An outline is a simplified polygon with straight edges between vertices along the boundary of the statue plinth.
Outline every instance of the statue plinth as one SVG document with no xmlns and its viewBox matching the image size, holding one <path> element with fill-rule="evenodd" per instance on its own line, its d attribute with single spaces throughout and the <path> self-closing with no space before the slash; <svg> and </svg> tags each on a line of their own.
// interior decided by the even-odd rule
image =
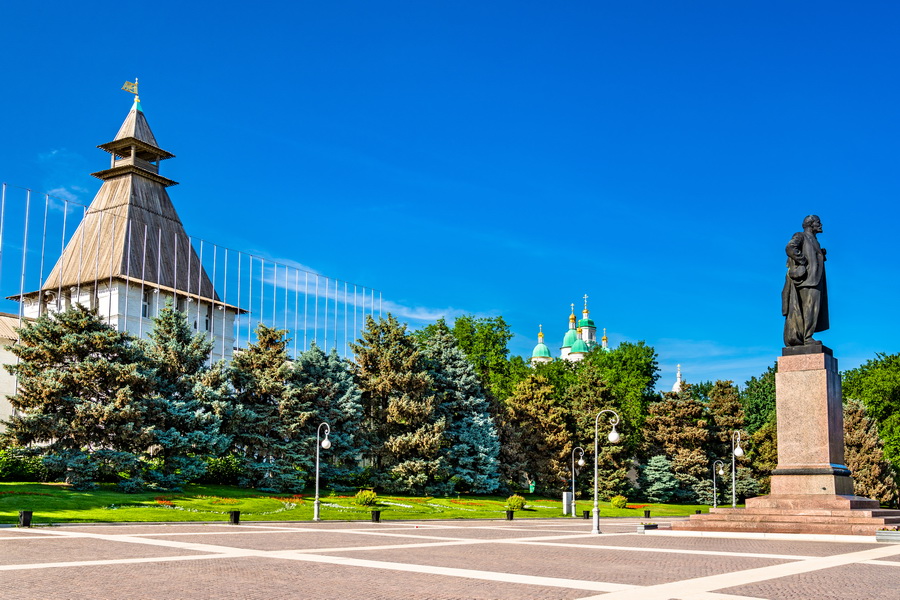
<svg viewBox="0 0 900 600">
<path fill-rule="evenodd" d="M 828 348 L 818 345 L 816 353 L 800 354 L 795 352 L 806 347 L 789 348 L 778 360 L 778 371 L 776 375 L 776 400 L 778 443 L 778 463 L 771 479 L 771 494 L 775 496 L 784 495 L 853 495 L 853 484 L 849 470 L 844 463 L 844 440 L 841 383 L 836 360 Z"/>
</svg>

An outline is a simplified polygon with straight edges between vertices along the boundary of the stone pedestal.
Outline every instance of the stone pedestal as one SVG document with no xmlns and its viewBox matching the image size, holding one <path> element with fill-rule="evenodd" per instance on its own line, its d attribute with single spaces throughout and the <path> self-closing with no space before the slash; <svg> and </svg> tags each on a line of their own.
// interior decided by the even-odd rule
<svg viewBox="0 0 900 600">
<path fill-rule="evenodd" d="M 779 357 L 776 378 L 776 400 L 778 439 L 778 465 L 771 477 L 771 494 L 775 496 L 786 495 L 853 495 L 853 484 L 849 470 L 844 464 L 844 435 L 840 376 L 835 359 L 827 348 L 821 347 L 822 352 L 811 354 L 786 355 Z"/>
<path fill-rule="evenodd" d="M 711 531 L 742 531 L 768 533 L 811 533 L 857 535 L 872 535 L 881 527 L 900 524 L 900 510 L 881 510 L 878 501 L 855 495 L 850 471 L 844 464 L 844 435 L 840 375 L 831 350 L 823 346 L 786 348 L 779 359 L 776 377 L 776 398 L 778 445 L 778 462 L 771 479 L 771 494 L 747 499 L 745 509 L 719 508 L 710 510 L 709 514 L 695 515 L 688 521 L 672 523 L 672 529 Z"/>
</svg>

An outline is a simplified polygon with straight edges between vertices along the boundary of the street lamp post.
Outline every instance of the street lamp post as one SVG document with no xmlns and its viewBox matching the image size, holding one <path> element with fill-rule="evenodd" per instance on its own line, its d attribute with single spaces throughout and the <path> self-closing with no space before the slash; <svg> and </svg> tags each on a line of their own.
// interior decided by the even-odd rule
<svg viewBox="0 0 900 600">
<path fill-rule="evenodd" d="M 619 441 L 620 437 L 615 427 L 619 422 L 619 415 L 612 409 L 600 410 L 595 419 L 595 452 L 594 487 L 593 510 L 593 525 L 591 533 L 599 534 L 599 514 L 598 491 L 598 459 L 599 446 L 598 442 L 599 428 L 599 417 L 605 413 L 610 413 L 615 416 L 609 420 L 612 427 L 608 439 L 611 443 L 615 443 Z"/>
<path fill-rule="evenodd" d="M 718 474 L 723 477 L 724 473 L 724 463 L 720 460 L 716 460 L 713 465 L 713 492 L 714 508 L 717 508 L 717 497 L 716 478 L 717 464 L 718 466 Z"/>
<path fill-rule="evenodd" d="M 328 450 L 332 445 L 328 437 L 330 433 L 330 426 L 324 422 L 319 425 L 317 429 L 316 460 L 315 493 L 314 510 L 313 521 L 320 521 L 319 475 L 320 455 L 320 448 Z M 320 443 L 319 441 L 323 425 L 325 428 L 325 438 Z"/>
<path fill-rule="evenodd" d="M 576 476 L 575 469 L 576 462 L 575 461 L 575 452 L 580 451 L 579 459 L 577 463 L 580 467 L 584 466 L 585 462 L 583 458 L 584 452 L 583 448 L 577 447 L 572 450 L 572 499 L 570 507 L 572 512 L 572 518 L 576 517 L 575 487 L 576 489 L 575 480 Z"/>
<path fill-rule="evenodd" d="M 734 431 L 732 434 L 732 508 L 736 508 L 736 458 L 743 456 L 744 452 L 740 445 L 741 435 L 741 431 Z"/>
</svg>

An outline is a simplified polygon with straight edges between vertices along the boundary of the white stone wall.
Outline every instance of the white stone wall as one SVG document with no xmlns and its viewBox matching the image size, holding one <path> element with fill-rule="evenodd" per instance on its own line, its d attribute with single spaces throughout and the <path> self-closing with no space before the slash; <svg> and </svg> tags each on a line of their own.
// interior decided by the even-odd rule
<svg viewBox="0 0 900 600">
<path fill-rule="evenodd" d="M 35 300 L 27 301 L 23 309 L 25 317 L 36 318 L 42 312 L 55 312 L 59 307 L 64 310 L 78 302 L 86 306 L 97 309 L 100 316 L 119 331 L 126 330 L 136 337 L 147 339 L 153 325 L 152 320 L 165 306 L 167 301 L 172 301 L 178 309 L 184 311 L 193 330 L 206 334 L 214 342 L 211 357 L 213 362 L 223 359 L 231 361 L 235 340 L 234 327 L 236 312 L 232 309 L 222 309 L 209 303 L 179 296 L 177 303 L 173 300 L 173 295 L 150 287 L 114 281 L 111 289 L 108 282 L 63 290 L 62 302 L 57 302 L 55 294 L 45 294 L 42 303 Z"/>
<path fill-rule="evenodd" d="M 10 340 L 0 339 L 0 421 L 6 421 L 11 417 L 14 411 L 7 397 L 15 394 L 16 388 L 16 384 L 15 377 L 6 370 L 2 365 L 9 364 L 15 364 L 17 358 L 8 350 L 8 345 L 13 342 Z M 6 428 L 1 424 L 0 425 L 0 431 Z"/>
</svg>

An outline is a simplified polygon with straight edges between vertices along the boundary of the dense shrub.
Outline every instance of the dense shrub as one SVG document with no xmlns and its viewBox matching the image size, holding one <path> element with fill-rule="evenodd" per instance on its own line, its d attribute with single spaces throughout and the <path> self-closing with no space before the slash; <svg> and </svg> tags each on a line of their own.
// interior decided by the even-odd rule
<svg viewBox="0 0 900 600">
<path fill-rule="evenodd" d="M 239 480 L 243 474 L 241 462 L 237 456 L 229 454 L 221 457 L 210 457 L 206 459 L 206 472 L 196 480 L 200 483 L 219 485 L 237 485 Z"/>
<path fill-rule="evenodd" d="M 374 506 L 377 502 L 377 493 L 372 490 L 361 490 L 355 495 L 354 503 L 359 506 Z"/>
<path fill-rule="evenodd" d="M 507 510 L 517 511 L 518 510 L 523 510 L 526 506 L 526 502 L 525 498 L 519 495 L 515 494 L 507 498 Z"/>
<path fill-rule="evenodd" d="M 610 501 L 612 508 L 621 509 L 627 508 L 626 507 L 628 500 L 624 495 L 618 495 L 611 498 Z"/>
<path fill-rule="evenodd" d="M 18 448 L 0 449 L 0 481 L 32 482 L 47 481 L 47 470 L 41 458 L 30 453 L 26 449 Z"/>
</svg>

